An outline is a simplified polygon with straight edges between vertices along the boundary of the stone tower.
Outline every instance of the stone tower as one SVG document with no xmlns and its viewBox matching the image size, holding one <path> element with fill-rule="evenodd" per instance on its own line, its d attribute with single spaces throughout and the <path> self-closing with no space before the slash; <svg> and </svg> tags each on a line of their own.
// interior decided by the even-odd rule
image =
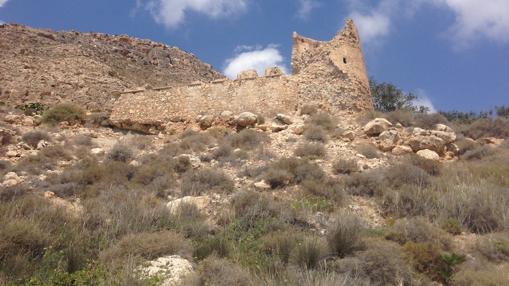
<svg viewBox="0 0 509 286">
<path fill-rule="evenodd" d="M 351 113 L 366 110 L 373 110 L 373 104 L 367 75 L 358 32 L 352 20 L 348 19 L 343 30 L 339 31 L 332 40 L 323 42 L 303 37 L 294 32 L 293 37 L 292 66 L 292 76 L 298 79 L 299 102 L 316 102 L 334 113 Z"/>
</svg>

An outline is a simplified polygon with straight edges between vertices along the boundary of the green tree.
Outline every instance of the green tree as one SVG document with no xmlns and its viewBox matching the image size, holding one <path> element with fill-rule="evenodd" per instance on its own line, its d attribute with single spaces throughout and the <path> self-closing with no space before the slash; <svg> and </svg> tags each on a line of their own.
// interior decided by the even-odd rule
<svg viewBox="0 0 509 286">
<path fill-rule="evenodd" d="M 373 98 L 375 110 L 383 112 L 389 112 L 401 109 L 405 109 L 410 110 L 421 112 L 425 112 L 429 111 L 426 107 L 420 106 L 415 106 L 414 102 L 417 98 L 417 96 L 411 92 L 407 93 L 398 88 L 394 85 L 390 83 L 380 83 L 370 78 L 370 87 Z"/>
</svg>

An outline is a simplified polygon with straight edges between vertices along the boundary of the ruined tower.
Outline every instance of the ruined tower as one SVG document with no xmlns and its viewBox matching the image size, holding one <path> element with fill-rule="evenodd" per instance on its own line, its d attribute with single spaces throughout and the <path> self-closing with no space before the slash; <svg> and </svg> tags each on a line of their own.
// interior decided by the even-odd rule
<svg viewBox="0 0 509 286">
<path fill-rule="evenodd" d="M 373 110 L 373 105 L 367 75 L 358 32 L 352 20 L 348 19 L 346 23 L 344 29 L 338 32 L 331 41 L 318 41 L 301 36 L 296 33 L 293 34 L 292 67 L 292 76 L 298 79 L 300 102 L 318 102 L 334 113 L 342 113 L 346 111 L 356 112 L 363 110 Z"/>
</svg>

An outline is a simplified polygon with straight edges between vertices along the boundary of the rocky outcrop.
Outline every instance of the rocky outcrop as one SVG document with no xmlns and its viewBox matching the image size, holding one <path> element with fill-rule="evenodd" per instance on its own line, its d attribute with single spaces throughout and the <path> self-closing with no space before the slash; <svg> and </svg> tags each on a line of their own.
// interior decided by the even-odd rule
<svg viewBox="0 0 509 286">
<path fill-rule="evenodd" d="M 147 278 L 158 278 L 161 282 L 156 285 L 163 286 L 175 286 L 182 285 L 184 278 L 194 272 L 192 263 L 178 255 L 172 255 L 158 258 L 154 260 L 146 262 L 144 266 L 140 267 L 139 272 L 140 270 L 141 275 Z"/>
<path fill-rule="evenodd" d="M 376 118 L 368 122 L 364 127 L 364 132 L 369 136 L 377 136 L 379 135 L 383 132 L 389 129 L 392 125 L 393 124 L 386 119 L 384 118 Z"/>
</svg>

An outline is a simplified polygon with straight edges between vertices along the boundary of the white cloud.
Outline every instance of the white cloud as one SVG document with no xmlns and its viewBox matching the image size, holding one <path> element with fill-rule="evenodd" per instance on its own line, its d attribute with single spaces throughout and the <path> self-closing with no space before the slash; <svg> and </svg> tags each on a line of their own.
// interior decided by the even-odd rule
<svg viewBox="0 0 509 286">
<path fill-rule="evenodd" d="M 455 22 L 449 30 L 452 34 L 460 47 L 464 47 L 473 41 L 481 39 L 484 37 L 494 41 L 505 43 L 509 42 L 509 0 L 504 0 L 433 0 L 433 2 L 440 7 L 446 7 L 453 11 L 455 15 Z"/>
<path fill-rule="evenodd" d="M 236 48 L 237 54 L 233 57 L 225 61 L 226 66 L 223 73 L 230 78 L 234 78 L 241 72 L 250 69 L 255 69 L 259 75 L 263 75 L 266 67 L 279 66 L 287 74 L 287 70 L 283 63 L 284 59 L 280 52 L 275 45 L 270 45 L 263 49 L 259 47 L 240 46 Z M 239 53 L 238 51 L 244 51 Z"/>
<path fill-rule="evenodd" d="M 368 44 L 374 40 L 378 40 L 390 34 L 394 20 L 403 17 L 409 19 L 425 5 L 429 7 L 449 10 L 454 14 L 455 20 L 451 25 L 448 30 L 451 40 L 455 41 L 457 47 L 466 47 L 474 41 L 484 37 L 497 42 L 505 43 L 509 42 L 509 0 L 405 0 L 382 0 L 378 2 L 378 6 L 370 6 L 366 0 L 344 0 L 350 7 L 350 15 L 356 22 L 364 42 Z"/>
<path fill-rule="evenodd" d="M 0 7 L 1 7 L 9 0 L 0 0 Z"/>
<path fill-rule="evenodd" d="M 430 113 L 435 113 L 438 111 L 437 110 L 434 106 L 431 100 L 425 91 L 421 89 L 417 89 L 419 90 L 416 90 L 417 99 L 415 101 L 414 99 L 413 105 L 417 107 L 423 106 L 423 107 L 427 108 Z"/>
<path fill-rule="evenodd" d="M 320 6 L 319 2 L 315 0 L 299 0 L 298 3 L 299 7 L 297 13 L 297 17 L 304 20 L 308 19 L 312 11 Z"/>
<path fill-rule="evenodd" d="M 151 0 L 145 7 L 150 11 L 154 19 L 157 23 L 161 24 L 170 29 L 173 29 L 182 24 L 186 17 L 186 13 L 190 11 L 202 14 L 214 19 L 223 18 L 238 15 L 246 11 L 248 4 L 248 0 Z"/>
</svg>

